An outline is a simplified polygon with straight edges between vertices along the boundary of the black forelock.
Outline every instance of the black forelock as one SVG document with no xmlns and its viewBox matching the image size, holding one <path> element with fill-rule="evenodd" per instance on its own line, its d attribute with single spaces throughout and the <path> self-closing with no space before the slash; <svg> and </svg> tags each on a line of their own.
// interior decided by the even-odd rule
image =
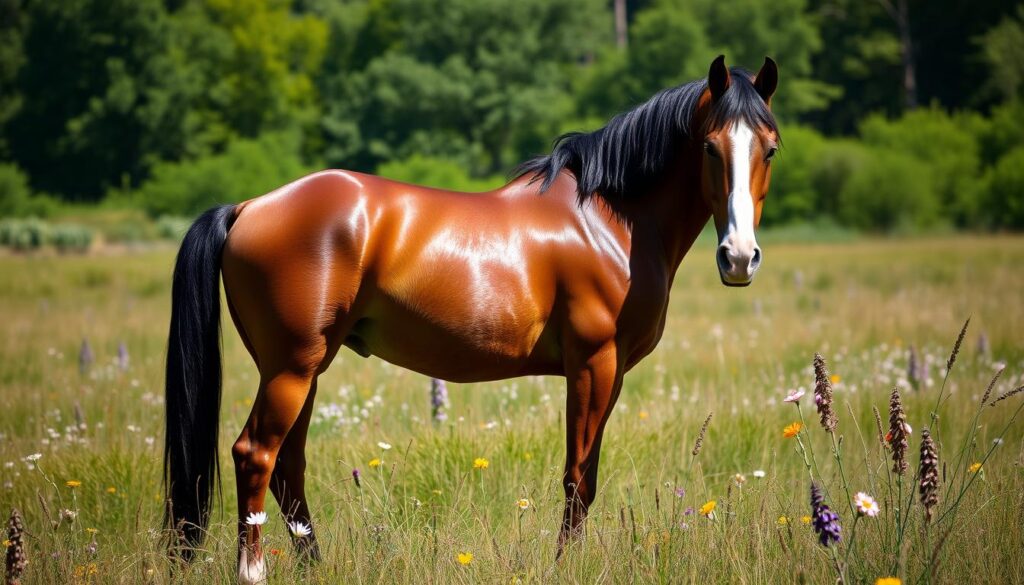
<svg viewBox="0 0 1024 585">
<path fill-rule="evenodd" d="M 658 92 L 646 102 L 629 111 L 616 115 L 604 127 L 589 133 L 574 132 L 565 134 L 555 140 L 551 154 L 533 158 L 520 164 L 512 173 L 513 178 L 531 175 L 537 180 L 543 179 L 541 191 L 547 190 L 562 169 L 570 170 L 576 178 L 578 195 L 581 201 L 596 193 L 610 200 L 617 200 L 644 190 L 661 175 L 682 144 L 697 132 L 703 133 L 741 121 L 752 127 L 764 127 L 779 132 L 774 117 L 752 83 L 750 73 L 740 68 L 731 68 L 731 85 L 712 106 L 703 128 L 691 128 L 700 98 L 707 86 L 707 80 L 699 80 Z"/>
</svg>

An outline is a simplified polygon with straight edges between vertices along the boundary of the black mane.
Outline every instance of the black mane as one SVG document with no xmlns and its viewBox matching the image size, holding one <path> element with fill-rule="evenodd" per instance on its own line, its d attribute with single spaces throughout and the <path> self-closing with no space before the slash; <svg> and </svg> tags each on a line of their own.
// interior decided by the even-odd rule
<svg viewBox="0 0 1024 585">
<path fill-rule="evenodd" d="M 512 173 L 514 178 L 530 175 L 543 180 L 541 191 L 548 189 L 563 167 L 576 176 L 578 193 L 581 202 L 595 192 L 612 201 L 641 192 L 657 179 L 673 158 L 678 148 L 695 130 L 703 132 L 741 120 L 752 127 L 766 127 L 778 132 L 774 117 L 752 84 L 749 72 L 740 68 L 731 68 L 731 85 L 713 107 L 707 120 L 708 128 L 694 129 L 690 127 L 701 95 L 707 86 L 707 81 L 702 79 L 661 91 L 644 103 L 611 119 L 604 127 L 589 133 L 573 132 L 565 134 L 555 140 L 551 154 L 535 157 L 520 164 Z"/>
</svg>

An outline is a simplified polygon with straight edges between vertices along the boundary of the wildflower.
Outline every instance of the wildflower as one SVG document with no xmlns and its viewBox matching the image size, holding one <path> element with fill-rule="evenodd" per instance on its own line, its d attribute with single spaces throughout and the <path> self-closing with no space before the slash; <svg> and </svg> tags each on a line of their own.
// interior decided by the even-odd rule
<svg viewBox="0 0 1024 585">
<path fill-rule="evenodd" d="M 694 447 L 691 453 L 693 457 L 696 457 L 699 453 L 702 447 L 704 438 L 714 412 L 709 412 L 700 430 Z"/>
<path fill-rule="evenodd" d="M 35 462 L 42 458 L 42 454 L 40 453 L 35 453 L 25 457 L 24 460 L 28 462 Z"/>
<path fill-rule="evenodd" d="M 815 531 L 818 535 L 820 544 L 826 547 L 839 542 L 841 530 L 838 514 L 831 510 L 827 504 L 824 504 L 822 493 L 816 484 L 812 482 L 811 487 L 811 493 L 812 523 Z"/>
<path fill-rule="evenodd" d="M 68 509 L 62 509 L 60 512 L 60 518 L 69 522 L 73 522 L 76 520 L 78 513 L 75 511 Z"/>
<path fill-rule="evenodd" d="M 971 473 L 975 473 L 979 472 L 982 468 L 982 463 L 978 462 L 975 462 L 969 466 L 968 471 Z"/>
<path fill-rule="evenodd" d="M 896 577 L 882 577 L 875 580 L 875 585 L 902 585 L 902 581 Z"/>
<path fill-rule="evenodd" d="M 676 497 L 681 498 L 685 497 L 686 492 L 684 487 L 677 487 L 674 489 L 674 493 Z"/>
<path fill-rule="evenodd" d="M 713 513 L 715 509 L 717 504 L 715 500 L 711 500 L 707 502 L 700 508 L 699 513 L 704 516 L 710 518 L 708 519 L 713 519 L 714 515 Z"/>
<path fill-rule="evenodd" d="M 683 515 L 686 516 L 692 515 L 696 512 L 692 506 L 688 506 L 683 512 Z"/>
<path fill-rule="evenodd" d="M 383 450 L 390 450 L 392 447 L 392 445 L 386 442 L 381 441 L 377 443 L 378 447 Z"/>
<path fill-rule="evenodd" d="M 759 470 L 754 470 L 752 473 L 753 477 L 760 479 L 766 477 L 766 472 L 763 470 L 757 469 Z"/>
<path fill-rule="evenodd" d="M 357 488 L 361 488 L 361 484 L 360 477 L 361 479 L 361 474 L 358 468 L 353 468 L 352 472 L 352 476 L 354 481 Z"/>
<path fill-rule="evenodd" d="M 85 533 L 86 532 L 90 534 L 95 534 L 99 532 L 99 530 L 93 527 L 89 527 L 85 529 Z"/>
<path fill-rule="evenodd" d="M 898 389 L 894 387 L 890 399 L 890 428 L 887 437 L 893 452 L 893 472 L 900 475 L 904 475 L 908 467 L 906 460 L 906 451 L 908 447 L 907 436 L 909 428 L 907 424 Z"/>
<path fill-rule="evenodd" d="M 938 460 L 937 449 L 928 429 L 923 429 L 920 452 L 919 477 L 919 491 L 921 502 L 925 510 L 925 519 L 926 523 L 931 520 L 934 508 L 938 502 L 938 490 L 940 481 L 938 471 Z"/>
<path fill-rule="evenodd" d="M 465 566 L 470 564 L 473 560 L 473 553 L 469 552 L 461 552 L 457 554 L 457 559 L 460 564 Z"/>
<path fill-rule="evenodd" d="M 809 515 L 805 515 L 801 517 L 801 523 L 804 525 L 810 525 L 813 518 Z"/>
<path fill-rule="evenodd" d="M 784 515 L 779 517 L 777 522 L 780 526 L 784 526 L 788 524 L 789 524 L 789 518 Z"/>
<path fill-rule="evenodd" d="M 69 480 L 66 482 L 66 486 L 72 489 L 73 489 L 77 488 L 81 486 L 82 482 L 77 480 Z"/>
<path fill-rule="evenodd" d="M 522 511 L 526 511 L 530 506 L 530 501 L 526 498 L 522 498 L 516 501 L 516 506 Z"/>
<path fill-rule="evenodd" d="M 382 463 L 381 459 L 379 458 L 372 458 L 368 463 L 369 467 L 374 468 L 375 468 L 379 467 Z"/>
<path fill-rule="evenodd" d="M 841 379 L 841 377 L 837 374 L 832 374 L 829 379 L 832 384 L 836 384 L 840 383 Z"/>
<path fill-rule="evenodd" d="M 289 530 L 292 536 L 296 538 L 303 538 L 309 536 L 312 531 L 309 525 L 301 521 L 294 521 L 288 523 Z"/>
<path fill-rule="evenodd" d="M 738 473 L 733 476 L 733 480 L 738 487 L 742 487 L 743 484 L 747 481 L 746 476 L 740 473 Z"/>
<path fill-rule="evenodd" d="M 880 508 L 877 502 L 869 495 L 863 492 L 858 492 L 854 498 L 855 509 L 856 509 L 859 515 L 865 515 L 871 517 L 875 517 L 880 513 Z"/>
<path fill-rule="evenodd" d="M 792 438 L 797 436 L 800 432 L 803 426 L 801 422 L 794 422 L 784 427 L 783 432 L 783 438 Z"/>
<path fill-rule="evenodd" d="M 960 332 L 949 357 L 947 361 L 947 366 L 946 368 L 947 372 L 951 369 L 955 362 L 968 327 L 970 321 L 969 317 L 965 322 Z"/>
<path fill-rule="evenodd" d="M 473 466 L 474 469 L 478 469 L 483 470 L 489 468 L 489 461 L 485 458 L 479 457 L 474 459 Z"/>
<path fill-rule="evenodd" d="M 641 420 L 645 420 L 649 417 L 649 413 L 646 411 L 639 411 L 638 416 Z"/>
<path fill-rule="evenodd" d="M 275 548 L 271 548 L 269 552 L 270 552 L 271 555 L 276 556 L 280 556 L 283 552 L 279 549 Z"/>
<path fill-rule="evenodd" d="M 832 388 L 826 366 L 824 360 L 820 354 L 815 353 L 813 362 L 815 374 L 815 386 L 814 390 L 815 402 L 820 418 L 820 422 L 824 430 L 830 433 L 834 432 L 836 428 L 838 420 L 832 408 Z"/>
<path fill-rule="evenodd" d="M 86 338 L 83 338 L 79 354 L 79 365 L 80 373 L 84 375 L 88 372 L 95 359 L 94 354 Z"/>
<path fill-rule="evenodd" d="M 118 346 L 117 362 L 119 369 L 123 371 L 127 371 L 129 367 L 130 360 L 126 344 L 122 340 Z"/>
<path fill-rule="evenodd" d="M 23 544 L 24 528 L 21 516 L 17 509 L 12 509 L 7 526 L 7 538 L 4 542 L 6 553 L 6 583 L 18 583 L 28 563 Z"/>
<path fill-rule="evenodd" d="M 246 524 L 250 526 L 260 526 L 266 523 L 268 518 L 265 511 L 260 511 L 258 512 L 250 512 L 246 519 Z"/>
<path fill-rule="evenodd" d="M 782 401 L 792 403 L 797 403 L 805 395 L 806 391 L 802 388 L 792 389 Z"/>
<path fill-rule="evenodd" d="M 436 423 L 441 423 L 447 420 L 448 416 L 446 410 L 448 406 L 448 396 L 446 384 L 443 380 L 433 378 L 431 381 L 431 395 L 432 417 Z"/>
<path fill-rule="evenodd" d="M 116 487 L 112 486 L 108 486 L 105 491 L 107 492 L 105 493 L 112 494 L 110 495 L 116 494 L 117 490 Z"/>
</svg>

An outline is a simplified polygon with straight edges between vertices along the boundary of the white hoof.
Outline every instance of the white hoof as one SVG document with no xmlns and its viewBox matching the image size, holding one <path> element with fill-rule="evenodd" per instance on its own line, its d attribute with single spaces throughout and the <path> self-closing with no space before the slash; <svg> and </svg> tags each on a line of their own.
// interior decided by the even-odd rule
<svg viewBox="0 0 1024 585">
<path fill-rule="evenodd" d="M 266 583 L 267 577 L 265 566 L 262 557 L 250 560 L 248 557 L 248 552 L 247 548 L 243 548 L 240 555 L 238 581 L 239 585 L 258 585 Z"/>
</svg>

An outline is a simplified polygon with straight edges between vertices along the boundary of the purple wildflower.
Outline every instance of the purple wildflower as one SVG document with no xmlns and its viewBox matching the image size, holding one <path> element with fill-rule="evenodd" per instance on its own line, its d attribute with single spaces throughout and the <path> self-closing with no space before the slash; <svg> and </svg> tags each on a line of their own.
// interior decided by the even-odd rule
<svg viewBox="0 0 1024 585">
<path fill-rule="evenodd" d="M 676 487 L 674 491 L 675 495 L 679 498 L 683 498 L 684 497 L 686 492 L 684 488 L 682 487 Z"/>
<path fill-rule="evenodd" d="M 691 506 L 686 508 L 683 512 L 684 516 L 693 515 L 695 511 L 693 507 Z"/>
<path fill-rule="evenodd" d="M 823 503 L 823 496 L 820 490 L 816 484 L 812 482 L 811 489 L 812 526 L 819 537 L 820 545 L 827 547 L 834 543 L 838 543 L 841 538 L 841 528 L 839 523 L 840 519 L 837 513 L 831 510 L 828 505 Z"/>
<path fill-rule="evenodd" d="M 352 476 L 356 486 L 361 489 L 361 484 L 360 477 L 361 479 L 361 474 L 358 468 L 353 468 L 352 472 Z"/>
<path fill-rule="evenodd" d="M 129 367 L 130 360 L 126 344 L 122 341 L 118 345 L 117 361 L 119 369 L 123 371 L 127 371 Z"/>
<path fill-rule="evenodd" d="M 448 407 L 448 394 L 445 381 L 437 378 L 432 378 L 431 383 L 431 395 L 432 417 L 435 422 L 441 423 L 447 420 L 448 416 L 446 410 Z"/>
<path fill-rule="evenodd" d="M 89 371 L 95 359 L 92 349 L 87 339 L 83 338 L 79 354 L 79 363 L 80 373 L 84 375 Z"/>
</svg>

